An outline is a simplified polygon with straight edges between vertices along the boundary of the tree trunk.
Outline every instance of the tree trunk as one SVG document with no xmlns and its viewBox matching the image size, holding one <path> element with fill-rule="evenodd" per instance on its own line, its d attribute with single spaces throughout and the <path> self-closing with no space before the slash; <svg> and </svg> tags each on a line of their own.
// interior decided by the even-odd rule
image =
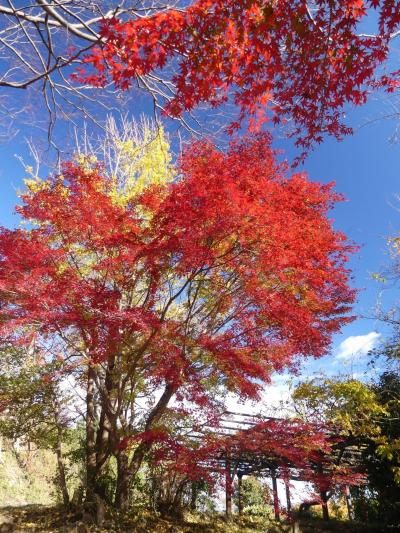
<svg viewBox="0 0 400 533">
<path fill-rule="evenodd" d="M 118 468 L 117 485 L 115 500 L 115 504 L 118 509 L 122 509 L 127 507 L 129 502 L 129 492 L 132 481 L 142 465 L 145 455 L 151 448 L 150 442 L 141 442 L 134 452 L 130 464 L 126 453 L 121 451 L 116 455 Z M 167 384 L 163 393 L 159 400 L 152 410 L 149 415 L 144 430 L 148 431 L 155 426 L 162 416 L 170 400 L 174 394 L 176 389 L 173 385 Z"/>
<path fill-rule="evenodd" d="M 53 388 L 52 395 L 52 405 L 54 422 L 56 427 L 56 439 L 55 446 L 53 450 L 55 452 L 57 460 L 58 481 L 62 496 L 63 502 L 65 506 L 69 505 L 70 501 L 66 480 L 66 475 L 63 455 L 62 450 L 62 443 L 63 429 L 61 417 L 62 417 L 61 408 L 57 393 Z"/>
<path fill-rule="evenodd" d="M 65 468 L 64 464 L 62 451 L 61 444 L 62 431 L 61 427 L 57 427 L 57 437 L 56 446 L 55 450 L 57 459 L 58 475 L 60 487 L 62 493 L 63 503 L 67 506 L 70 502 L 68 490 L 66 480 Z"/>
<path fill-rule="evenodd" d="M 130 463 L 129 462 L 127 454 L 124 452 L 120 452 L 117 456 L 117 483 L 115 499 L 115 506 L 119 509 L 125 509 L 128 505 L 130 487 L 133 479 L 139 470 L 146 454 L 151 449 L 151 444 L 143 442 L 136 448 Z"/>
<path fill-rule="evenodd" d="M 126 509 L 129 504 L 129 494 L 132 477 L 128 468 L 129 462 L 128 455 L 122 450 L 117 457 L 117 477 L 115 499 L 115 504 L 116 508 L 121 509 Z"/>
<path fill-rule="evenodd" d="M 190 507 L 191 511 L 195 512 L 196 510 L 196 506 L 198 494 L 198 482 L 194 481 L 192 481 L 191 486 L 191 494 Z"/>
<path fill-rule="evenodd" d="M 122 451 L 117 456 L 117 461 L 120 456 L 118 467 L 118 474 L 119 482 L 117 482 L 117 488 L 115 500 L 116 507 L 121 509 L 126 507 L 128 504 L 129 491 L 132 480 L 139 470 L 146 454 L 151 448 L 150 442 L 141 442 L 134 452 L 131 460 L 129 464 L 127 458 L 121 459 L 125 455 Z M 145 431 L 148 431 L 155 426 L 162 416 L 170 400 L 174 394 L 176 389 L 173 385 L 167 384 L 163 393 L 159 400 L 150 413 L 145 426 Z"/>
<path fill-rule="evenodd" d="M 91 364 L 89 364 L 87 378 L 86 405 L 86 502 L 95 503 L 95 492 L 97 464 L 96 458 L 95 425 L 95 400 L 94 396 L 95 392 L 95 372 Z"/>
</svg>

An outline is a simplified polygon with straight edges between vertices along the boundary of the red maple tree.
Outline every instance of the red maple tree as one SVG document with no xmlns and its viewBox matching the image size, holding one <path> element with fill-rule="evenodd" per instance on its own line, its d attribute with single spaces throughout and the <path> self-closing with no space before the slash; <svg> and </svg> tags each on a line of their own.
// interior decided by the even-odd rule
<svg viewBox="0 0 400 533">
<path fill-rule="evenodd" d="M 87 415 L 88 467 L 96 478 L 112 454 L 126 461 L 120 442 L 124 436 L 156 429 L 172 398 L 213 409 L 219 390 L 230 390 L 245 398 L 255 398 L 272 373 L 294 365 L 300 356 L 320 356 L 327 352 L 332 334 L 350 319 L 346 315 L 355 296 L 345 264 L 352 249 L 341 232 L 334 230 L 326 213 L 340 197 L 329 186 L 310 182 L 303 173 L 287 177 L 284 167 L 276 164 L 268 135 L 259 135 L 234 144 L 226 154 L 207 143 L 197 143 L 185 152 L 180 164 L 180 178 L 170 185 L 149 187 L 122 206 L 112 199 L 112 180 L 97 166 L 66 163 L 62 172 L 22 194 L 23 205 L 16 209 L 31 225 L 23 229 L 2 229 L 0 233 L 0 335 L 3 342 L 33 342 L 42 345 L 46 353 L 63 350 L 67 362 L 75 357 L 74 368 L 81 365 L 87 380 Z M 120 505 L 131 479 L 152 443 L 144 438 L 127 463 L 121 464 Z M 137 395 L 150 394 L 151 389 L 161 391 L 157 401 L 139 414 L 133 406 Z M 98 390 L 101 414 L 97 429 L 97 452 L 95 456 L 94 390 Z"/>
<path fill-rule="evenodd" d="M 390 41 L 400 22 L 400 6 L 396 0 L 321 0 L 311 3 L 304 0 L 197 0 L 185 9 L 171 9 L 136 19 L 122 21 L 116 18 L 104 20 L 100 32 L 103 42 L 86 57 L 85 62 L 95 68 L 89 73 L 82 69 L 76 78 L 101 87 L 111 79 L 118 87 L 126 89 L 134 83 L 144 85 L 143 75 L 154 75 L 156 70 L 174 67 L 175 74 L 171 77 L 176 89 L 171 94 L 171 85 L 165 83 L 153 96 L 166 98 L 165 113 L 175 117 L 203 102 L 208 102 L 215 106 L 227 101 L 231 95 L 239 110 L 239 118 L 230 125 L 231 131 L 239 127 L 245 117 L 250 116 L 252 123 L 261 123 L 268 112 L 276 123 L 292 120 L 294 124 L 288 135 L 297 137 L 297 144 L 307 150 L 315 142 L 321 142 L 324 132 L 340 138 L 352 130 L 342 122 L 345 104 L 363 104 L 372 86 L 381 85 L 392 91 L 398 84 L 398 73 L 378 75 L 376 70 L 388 57 Z M 378 17 L 378 27 L 375 34 L 360 34 L 360 24 Z"/>
</svg>

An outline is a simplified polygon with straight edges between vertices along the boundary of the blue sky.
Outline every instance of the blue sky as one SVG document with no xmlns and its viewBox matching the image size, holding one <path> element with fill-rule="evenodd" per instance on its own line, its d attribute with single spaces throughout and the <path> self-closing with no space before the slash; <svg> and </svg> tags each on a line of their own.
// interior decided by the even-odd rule
<svg viewBox="0 0 400 533">
<path fill-rule="evenodd" d="M 336 181 L 336 190 L 345 195 L 346 201 L 337 205 L 332 214 L 336 228 L 340 229 L 353 241 L 361 246 L 360 251 L 353 256 L 351 266 L 354 276 L 353 285 L 360 290 L 354 312 L 359 318 L 343 329 L 342 333 L 335 336 L 332 348 L 332 355 L 316 362 L 309 362 L 304 369 L 308 374 L 322 370 L 328 373 L 350 370 L 354 370 L 354 364 L 361 371 L 365 370 L 366 358 L 353 357 L 352 347 L 361 354 L 389 334 L 388 328 L 372 318 L 379 297 L 387 307 L 398 299 L 397 287 L 386 288 L 371 278 L 371 273 L 378 271 L 390 263 L 386 242 L 388 237 L 397 234 L 400 224 L 400 201 L 395 197 L 400 191 L 400 144 L 393 144 L 389 140 L 398 125 L 395 120 L 378 120 L 362 127 L 359 126 L 386 113 L 385 104 L 378 98 L 349 115 L 348 122 L 355 127 L 355 133 L 341 142 L 331 139 L 316 147 L 306 160 L 303 168 L 312 180 L 324 182 Z M 16 156 L 23 156 L 25 162 L 29 163 L 24 136 L 30 136 L 31 132 L 24 130 L 10 142 L 1 144 L 0 185 L 1 202 L 0 225 L 13 226 L 19 222 L 13 211 L 17 199 L 16 192 L 20 188 L 24 174 L 23 167 Z M 279 157 L 291 162 L 298 153 L 290 141 L 275 138 L 274 146 L 284 151 Z"/>
<path fill-rule="evenodd" d="M 341 142 L 329 139 L 317 147 L 308 157 L 303 167 L 311 179 L 323 182 L 336 181 L 336 190 L 344 194 L 346 201 L 338 204 L 332 213 L 335 227 L 343 231 L 350 239 L 360 246 L 360 250 L 353 256 L 350 265 L 354 275 L 353 286 L 360 290 L 354 310 L 357 320 L 343 328 L 342 332 L 334 337 L 332 356 L 306 364 L 305 371 L 310 372 L 322 370 L 328 373 L 351 372 L 358 374 L 363 372 L 370 373 L 366 366 L 368 359 L 365 354 L 369 349 L 390 336 L 390 327 L 374 319 L 375 308 L 379 303 L 387 309 L 398 300 L 398 288 L 394 283 L 381 284 L 371 277 L 372 273 L 380 271 L 391 264 L 387 243 L 387 238 L 398 234 L 400 223 L 400 199 L 396 198 L 400 191 L 400 144 L 392 143 L 392 138 L 398 124 L 395 120 L 371 120 L 391 112 L 379 98 L 350 114 L 347 121 L 356 128 L 354 135 L 346 138 Z M 296 152 L 287 141 L 275 143 L 285 150 L 285 155 L 290 161 Z"/>
</svg>

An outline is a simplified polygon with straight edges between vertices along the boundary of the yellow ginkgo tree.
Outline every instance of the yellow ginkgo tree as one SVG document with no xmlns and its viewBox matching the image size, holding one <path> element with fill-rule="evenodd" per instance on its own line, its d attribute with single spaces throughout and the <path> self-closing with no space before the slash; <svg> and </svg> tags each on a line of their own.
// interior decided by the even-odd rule
<svg viewBox="0 0 400 533">
<path fill-rule="evenodd" d="M 106 123 L 104 136 L 94 140 L 86 138 L 79 142 L 76 157 L 79 164 L 91 166 L 101 161 L 105 171 L 111 180 L 110 194 L 117 205 L 124 206 L 137 194 L 141 192 L 150 185 L 163 185 L 174 180 L 174 169 L 169 141 L 162 126 L 144 118 L 139 121 L 134 121 L 122 116 L 118 124 L 114 117 L 109 117 Z"/>
</svg>

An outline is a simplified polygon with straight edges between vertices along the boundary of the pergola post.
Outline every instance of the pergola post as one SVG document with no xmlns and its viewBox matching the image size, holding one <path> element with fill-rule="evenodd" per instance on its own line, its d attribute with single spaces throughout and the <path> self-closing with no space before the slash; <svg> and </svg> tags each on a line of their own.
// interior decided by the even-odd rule
<svg viewBox="0 0 400 533">
<path fill-rule="evenodd" d="M 243 514 L 243 504 L 242 485 L 243 472 L 238 472 L 238 510 L 239 516 L 242 516 Z"/>
<path fill-rule="evenodd" d="M 290 490 L 289 481 L 285 479 L 286 500 L 287 502 L 287 513 L 290 514 L 291 512 L 291 507 Z"/>
<path fill-rule="evenodd" d="M 231 465 L 230 461 L 227 458 L 226 463 L 225 471 L 226 481 L 225 491 L 226 493 L 226 516 L 229 521 L 232 517 L 232 492 L 233 492 L 232 488 Z"/>
<path fill-rule="evenodd" d="M 345 492 L 346 503 L 347 507 L 349 521 L 354 519 L 354 512 L 353 508 L 351 495 L 349 486 L 347 484 L 345 487 L 344 493 Z"/>
<path fill-rule="evenodd" d="M 322 509 L 323 519 L 327 521 L 329 520 L 328 500 L 327 493 L 326 491 L 321 491 Z"/>
<path fill-rule="evenodd" d="M 272 479 L 273 499 L 275 520 L 280 521 L 280 517 L 279 502 L 277 486 L 277 478 L 273 474 Z"/>
</svg>

